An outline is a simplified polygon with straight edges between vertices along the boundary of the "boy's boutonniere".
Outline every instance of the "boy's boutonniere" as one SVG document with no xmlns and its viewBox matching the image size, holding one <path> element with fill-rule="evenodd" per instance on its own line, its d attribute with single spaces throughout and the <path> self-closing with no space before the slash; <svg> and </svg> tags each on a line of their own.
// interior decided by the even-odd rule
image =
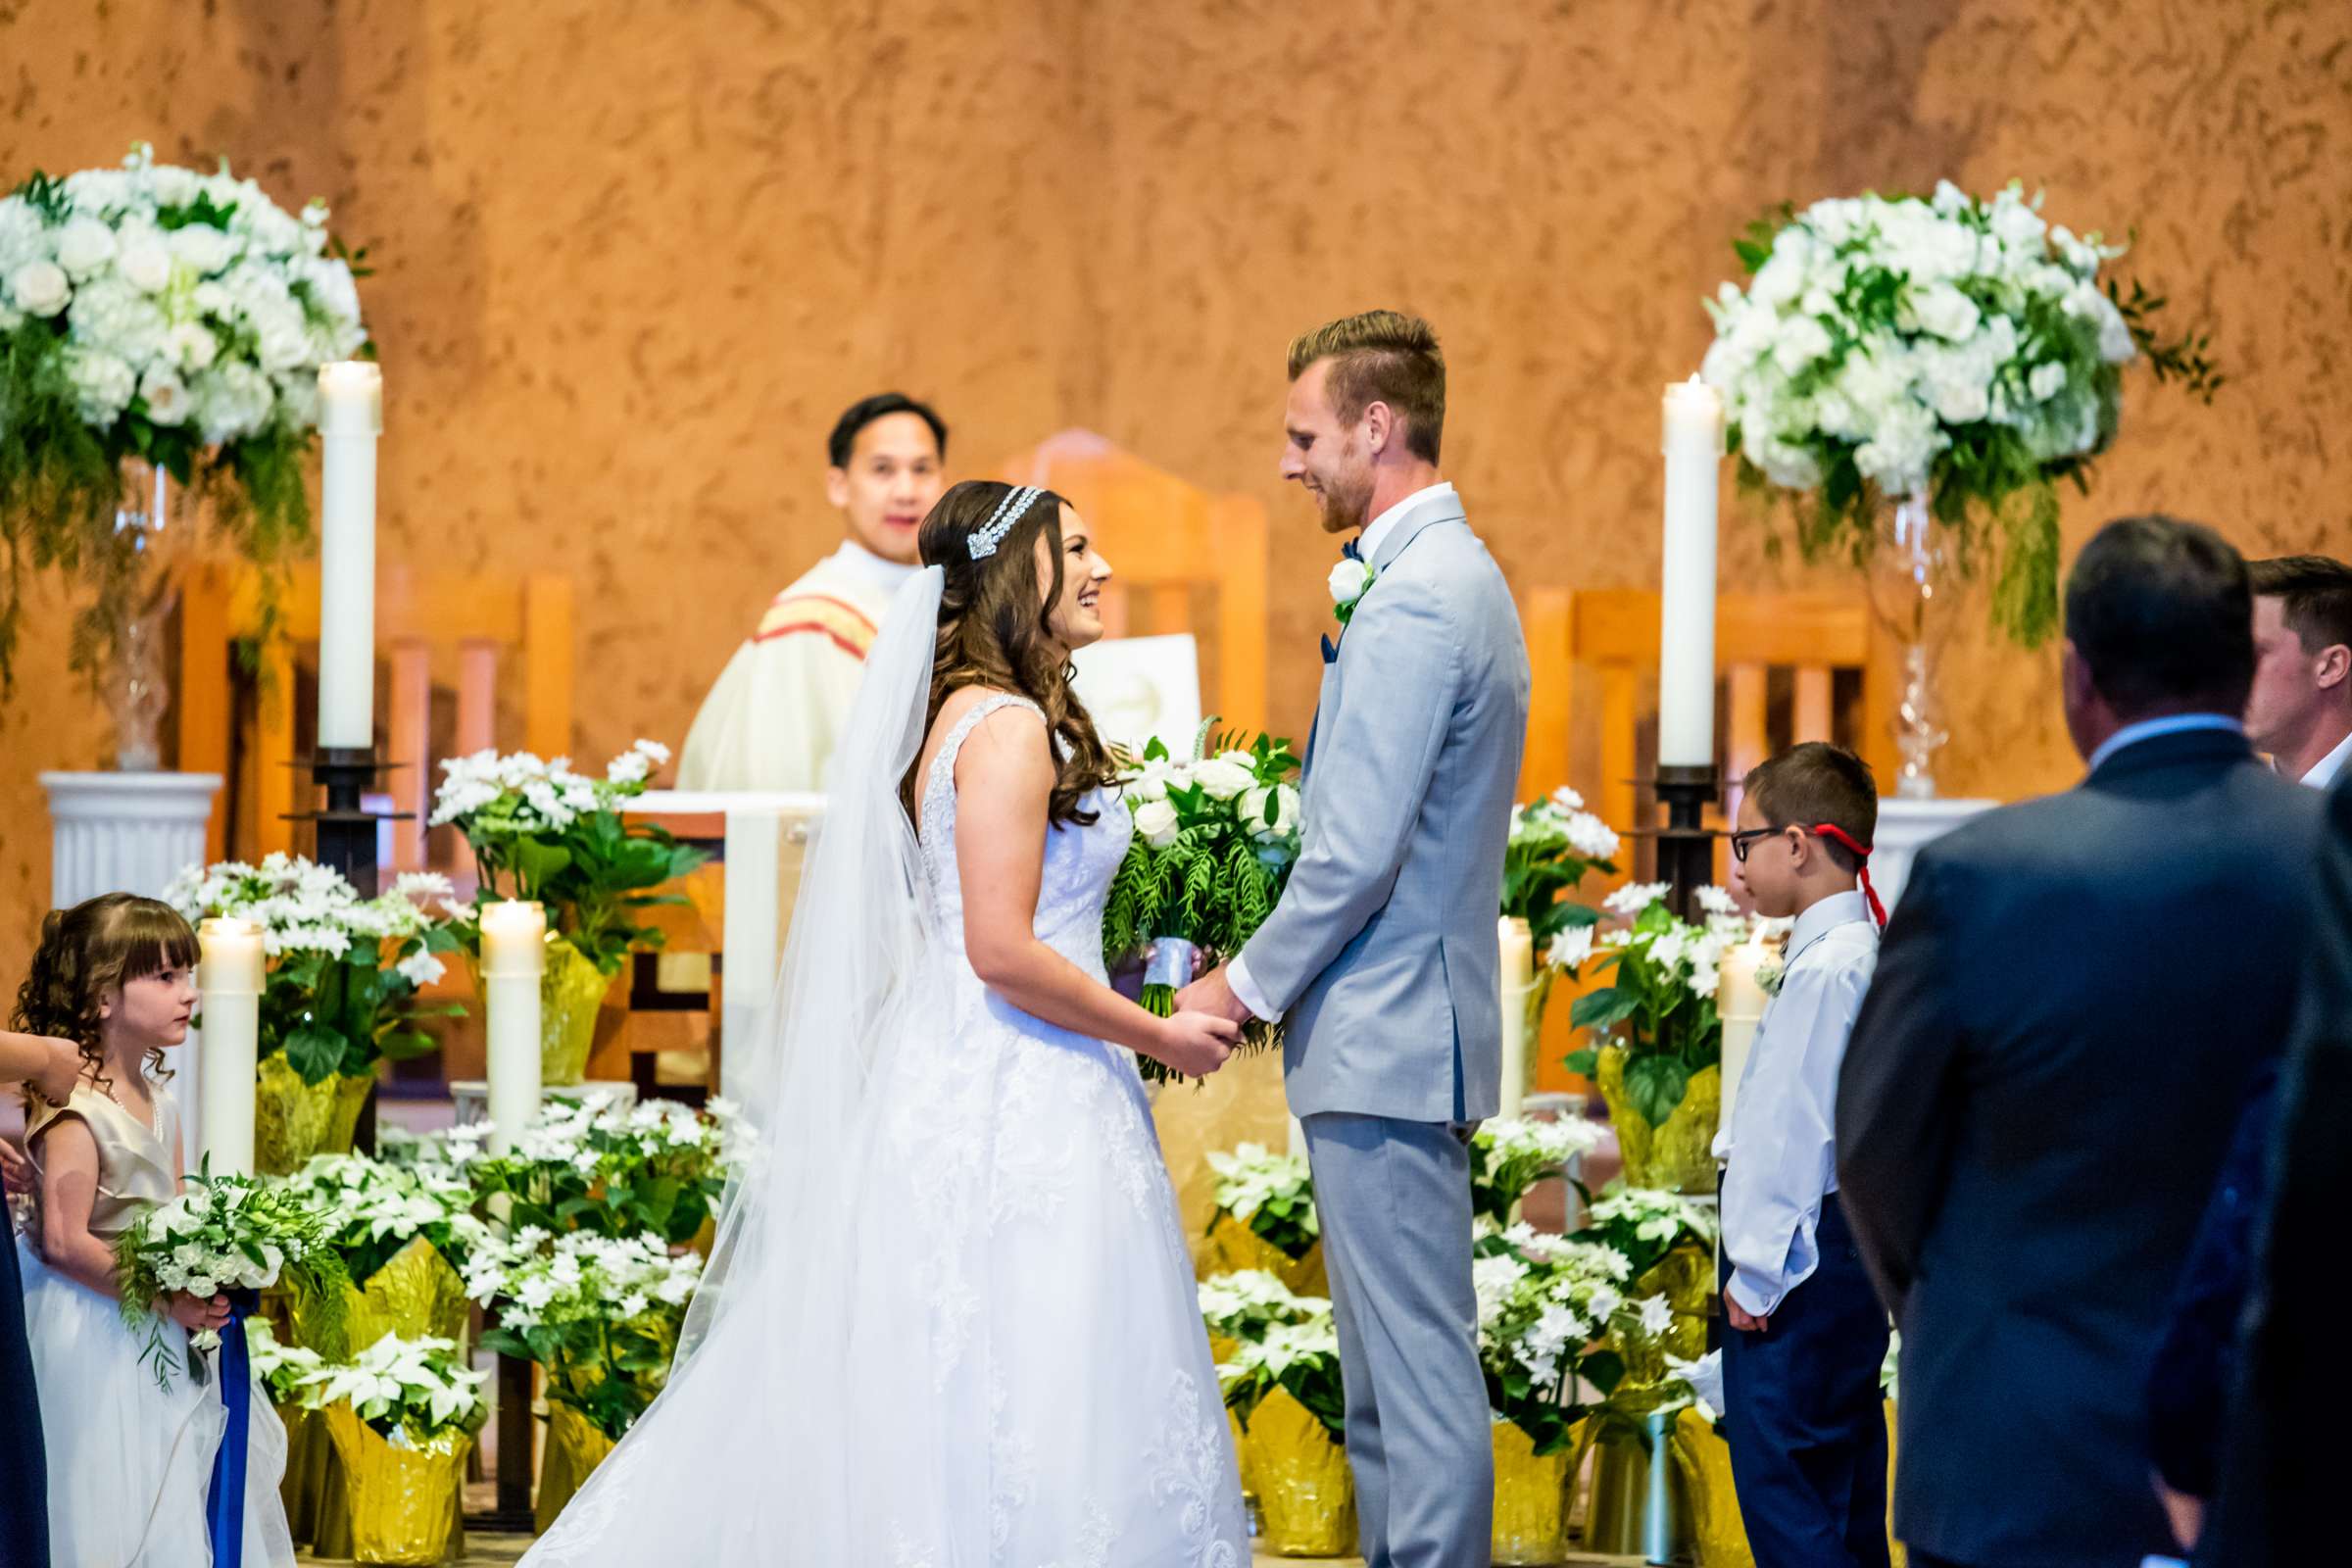
<svg viewBox="0 0 2352 1568">
<path fill-rule="evenodd" d="M 1350 540 L 1343 548 L 1343 559 L 1331 569 L 1328 584 L 1334 603 L 1335 616 L 1344 627 L 1349 622 L 1356 607 L 1376 576 L 1374 568 L 1362 560 L 1357 540 Z"/>
<path fill-rule="evenodd" d="M 1756 972 L 1756 981 L 1759 988 L 1768 998 L 1776 998 L 1781 993 L 1786 975 L 1786 964 L 1778 960 L 1769 960 L 1759 966 Z"/>
</svg>

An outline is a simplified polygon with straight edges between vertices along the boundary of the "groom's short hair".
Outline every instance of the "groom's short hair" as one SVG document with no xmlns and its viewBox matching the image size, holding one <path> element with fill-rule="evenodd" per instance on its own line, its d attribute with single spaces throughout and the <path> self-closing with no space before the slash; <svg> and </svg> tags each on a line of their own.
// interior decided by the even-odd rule
<svg viewBox="0 0 2352 1568">
<path fill-rule="evenodd" d="M 1446 406 L 1446 372 L 1443 355 L 1435 333 L 1424 319 L 1386 310 L 1361 313 L 1335 320 L 1296 338 L 1288 350 L 1289 378 L 1295 381 L 1313 365 L 1327 359 L 1333 362 L 1325 388 L 1333 412 L 1343 423 L 1352 423 L 1372 402 L 1383 402 L 1403 418 L 1406 449 L 1430 464 L 1439 462 Z"/>
</svg>

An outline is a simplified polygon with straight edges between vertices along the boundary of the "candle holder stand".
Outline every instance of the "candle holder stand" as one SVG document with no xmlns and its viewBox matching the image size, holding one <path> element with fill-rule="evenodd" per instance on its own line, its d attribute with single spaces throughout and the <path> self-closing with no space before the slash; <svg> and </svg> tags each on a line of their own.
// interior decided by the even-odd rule
<svg viewBox="0 0 2352 1568">
<path fill-rule="evenodd" d="M 382 760 L 373 745 L 366 748 L 320 747 L 308 759 L 297 760 L 292 765 L 309 771 L 315 784 L 324 791 L 324 807 L 316 810 L 288 813 L 285 820 L 314 823 L 316 834 L 315 859 L 341 872 L 365 899 L 379 893 L 378 834 L 381 822 L 411 819 L 412 813 L 371 811 L 363 803 L 369 783 L 399 764 Z"/>
<path fill-rule="evenodd" d="M 1655 876 L 1669 885 L 1668 905 L 1676 915 L 1693 923 L 1703 923 L 1704 913 L 1696 905 L 1696 890 L 1712 882 L 1714 867 L 1714 845 L 1721 831 L 1703 826 L 1704 809 L 1719 797 L 1720 777 L 1713 763 L 1659 765 L 1649 783 L 1658 802 L 1666 808 L 1666 823 L 1660 828 L 1637 831 L 1637 836 L 1653 836 L 1656 842 Z"/>
</svg>

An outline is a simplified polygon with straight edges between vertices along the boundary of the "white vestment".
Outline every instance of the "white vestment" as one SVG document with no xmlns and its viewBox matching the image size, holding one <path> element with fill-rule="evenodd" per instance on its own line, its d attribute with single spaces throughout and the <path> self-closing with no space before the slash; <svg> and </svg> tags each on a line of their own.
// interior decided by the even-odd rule
<svg viewBox="0 0 2352 1568">
<path fill-rule="evenodd" d="M 825 771 L 891 599 L 915 568 L 883 560 L 851 540 L 774 598 L 754 634 L 740 646 L 707 696 L 682 747 L 676 787 L 689 791 L 822 791 Z"/>
</svg>

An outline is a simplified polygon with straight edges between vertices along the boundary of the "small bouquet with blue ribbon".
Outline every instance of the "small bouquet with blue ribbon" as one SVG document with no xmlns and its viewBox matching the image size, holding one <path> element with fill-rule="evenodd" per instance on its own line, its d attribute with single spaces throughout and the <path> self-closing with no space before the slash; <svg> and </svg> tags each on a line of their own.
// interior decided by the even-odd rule
<svg viewBox="0 0 2352 1568">
<path fill-rule="evenodd" d="M 1235 955 L 1270 914 L 1300 850 L 1298 763 L 1287 740 L 1260 734 L 1249 740 L 1213 732 L 1214 717 L 1202 724 L 1189 760 L 1177 760 L 1154 739 L 1140 758 L 1122 760 L 1121 788 L 1133 810 L 1136 832 L 1126 858 L 1111 880 L 1104 919 L 1104 960 L 1113 969 L 1144 956 L 1147 964 L 1141 1004 L 1160 1017 L 1172 1013 L 1176 992 L 1191 980 L 1203 956 Z M 1259 1023 L 1244 1031 L 1245 1046 L 1265 1047 L 1279 1039 L 1275 1026 Z M 1148 1081 L 1181 1078 L 1155 1059 L 1144 1057 L 1138 1066 Z"/>
</svg>

